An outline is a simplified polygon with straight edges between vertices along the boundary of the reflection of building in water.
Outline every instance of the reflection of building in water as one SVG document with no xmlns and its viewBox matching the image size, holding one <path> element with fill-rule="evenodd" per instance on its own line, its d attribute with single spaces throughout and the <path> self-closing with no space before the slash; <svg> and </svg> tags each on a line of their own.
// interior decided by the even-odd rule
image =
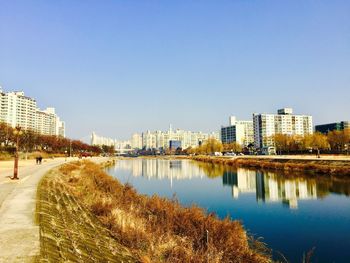
<svg viewBox="0 0 350 263">
<path fill-rule="evenodd" d="M 235 173 L 231 171 L 226 171 L 223 176 L 223 182 L 224 184 L 232 186 L 232 194 L 234 198 L 238 198 L 239 194 L 242 193 L 253 193 L 256 191 L 256 187 L 255 172 L 253 171 L 248 170 L 240 168 L 238 168 L 236 173 Z"/>
<path fill-rule="evenodd" d="M 238 168 L 237 173 L 233 172 L 225 172 L 223 175 L 223 184 L 232 186 L 232 194 L 234 198 L 238 198 L 240 194 L 256 192 L 257 201 L 270 202 L 274 202 L 281 201 L 286 204 L 291 208 L 298 208 L 298 200 L 315 199 L 317 198 L 317 191 L 316 182 L 313 180 L 307 180 L 303 178 L 285 178 L 272 173 L 264 173 Z"/>
<path fill-rule="evenodd" d="M 142 174 L 142 162 L 137 161 L 137 162 L 134 161 L 129 163 L 133 164 L 132 165 L 131 169 L 130 169 L 132 173 L 133 176 L 136 177 L 140 174 Z"/>
<path fill-rule="evenodd" d="M 134 177 L 142 176 L 149 179 L 153 178 L 160 179 L 169 179 L 172 187 L 173 180 L 188 179 L 198 177 L 202 178 L 203 174 L 197 166 L 193 165 L 188 161 L 179 160 L 175 160 L 149 159 L 135 159 L 131 161 L 121 161 L 117 162 L 116 169 L 129 170 Z"/>
<path fill-rule="evenodd" d="M 317 191 L 316 182 L 313 180 L 307 180 L 304 178 L 285 178 L 277 175 L 273 173 L 265 173 L 258 176 L 264 176 L 265 180 L 264 184 L 265 192 L 265 201 L 272 201 L 272 202 L 281 200 L 291 208 L 298 208 L 298 200 L 317 199 Z M 257 197 L 259 201 L 259 196 L 257 196 Z"/>
</svg>

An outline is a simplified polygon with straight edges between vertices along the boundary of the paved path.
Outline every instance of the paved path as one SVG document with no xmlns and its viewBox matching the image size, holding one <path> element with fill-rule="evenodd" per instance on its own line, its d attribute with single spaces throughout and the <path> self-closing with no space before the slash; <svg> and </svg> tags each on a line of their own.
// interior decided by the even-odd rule
<svg viewBox="0 0 350 263">
<path fill-rule="evenodd" d="M 39 227 L 34 223 L 35 211 L 35 205 L 37 186 L 41 178 L 51 169 L 66 162 L 64 158 L 44 160 L 42 165 L 36 165 L 34 160 L 22 161 L 20 164 L 19 176 L 20 180 L 15 181 L 10 179 L 12 175 L 13 169 L 10 162 L 0 162 L 0 263 L 6 262 L 31 262 L 35 256 L 39 254 L 40 249 L 39 232 Z M 96 162 L 103 162 L 107 158 L 92 158 Z"/>
</svg>

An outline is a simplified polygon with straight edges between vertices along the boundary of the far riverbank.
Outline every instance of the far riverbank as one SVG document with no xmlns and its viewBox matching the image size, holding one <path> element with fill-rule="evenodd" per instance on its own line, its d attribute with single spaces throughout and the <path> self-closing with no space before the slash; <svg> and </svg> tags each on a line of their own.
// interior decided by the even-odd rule
<svg viewBox="0 0 350 263">
<path fill-rule="evenodd" d="M 327 156 L 319 158 L 316 158 L 312 156 L 246 156 L 228 157 L 206 156 L 191 156 L 186 158 L 198 161 L 221 164 L 242 167 L 259 169 L 278 170 L 286 172 L 302 172 L 312 174 L 337 175 L 338 176 L 350 176 L 350 156 Z"/>
</svg>

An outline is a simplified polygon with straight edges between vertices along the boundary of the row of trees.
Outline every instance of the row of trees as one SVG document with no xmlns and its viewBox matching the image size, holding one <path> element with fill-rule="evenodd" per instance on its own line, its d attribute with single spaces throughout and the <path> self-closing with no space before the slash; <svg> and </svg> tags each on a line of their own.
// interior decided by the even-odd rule
<svg viewBox="0 0 350 263">
<path fill-rule="evenodd" d="M 187 153 L 190 154 L 211 154 L 215 152 L 222 152 L 224 148 L 223 149 L 223 144 L 219 141 L 213 138 L 211 138 L 209 139 L 199 146 L 194 148 L 191 148 L 187 149 Z"/>
<path fill-rule="evenodd" d="M 114 153 L 114 147 L 108 146 L 101 146 L 103 147 L 89 145 L 79 140 L 73 140 L 59 136 L 43 135 L 31 130 L 22 130 L 19 136 L 19 150 L 24 152 L 43 151 L 50 153 L 65 153 L 71 155 L 83 152 L 90 152 L 95 154 L 108 153 Z M 1 151 L 13 152 L 15 147 L 17 137 L 14 132 L 15 129 L 7 124 L 2 122 L 0 125 L 0 141 Z"/>
<path fill-rule="evenodd" d="M 327 135 L 317 132 L 313 134 L 303 136 L 297 135 L 290 135 L 278 134 L 274 135 L 272 139 L 275 145 L 277 151 L 280 153 L 301 152 L 311 150 L 311 149 L 316 150 L 331 151 L 337 153 L 345 152 L 349 150 L 350 142 L 350 130 L 345 130 L 341 131 L 330 131 Z"/>
<path fill-rule="evenodd" d="M 339 153 L 350 152 L 350 129 L 346 130 L 340 131 L 330 131 L 327 135 L 317 132 L 316 133 L 303 136 L 297 135 L 293 135 L 277 134 L 269 138 L 271 142 L 276 148 L 277 153 L 281 154 L 284 153 L 298 153 L 309 152 L 310 150 L 319 151 L 330 151 L 334 153 Z M 190 148 L 185 151 L 189 154 L 211 154 L 215 152 L 241 152 L 245 150 L 240 144 L 236 143 L 223 144 L 217 140 L 212 138 L 195 148 Z"/>
</svg>

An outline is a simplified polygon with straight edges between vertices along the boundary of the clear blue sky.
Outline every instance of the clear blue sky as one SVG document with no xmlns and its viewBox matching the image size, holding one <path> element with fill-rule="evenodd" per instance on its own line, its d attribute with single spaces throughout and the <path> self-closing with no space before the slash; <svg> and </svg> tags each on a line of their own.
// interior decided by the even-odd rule
<svg viewBox="0 0 350 263">
<path fill-rule="evenodd" d="M 279 107 L 288 106 L 293 107 L 296 113 L 313 114 L 315 124 L 350 119 L 350 1 L 269 1 L 232 1 L 135 1 L 32 1 L 0 0 L 0 85 L 6 90 L 23 90 L 29 96 L 36 98 L 40 107 L 54 106 L 67 125 L 67 135 L 74 138 L 82 138 L 94 131 L 102 135 L 125 139 L 132 133 L 146 130 L 167 129 L 170 122 L 175 127 L 193 130 L 212 131 L 227 123 L 229 115 L 235 115 L 240 119 L 250 119 L 253 112 L 275 112 Z"/>
</svg>

